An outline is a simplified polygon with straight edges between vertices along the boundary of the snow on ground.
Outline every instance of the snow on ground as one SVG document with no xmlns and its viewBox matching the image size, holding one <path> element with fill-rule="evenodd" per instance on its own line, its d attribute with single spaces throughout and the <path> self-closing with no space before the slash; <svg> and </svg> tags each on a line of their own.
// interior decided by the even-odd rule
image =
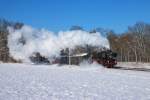
<svg viewBox="0 0 150 100">
<path fill-rule="evenodd" d="M 132 71 L 112 69 L 103 68 L 103 67 L 96 65 L 86 65 L 81 67 L 75 66 L 62 66 L 58 67 L 57 65 L 38 65 L 18 64 L 0 64 L 0 100 L 113 100 L 150 100 L 150 73 L 148 72 Z"/>
<path fill-rule="evenodd" d="M 146 63 L 138 62 L 139 63 L 133 62 L 118 62 L 117 66 L 128 68 L 145 68 L 150 69 L 150 63 Z"/>
</svg>

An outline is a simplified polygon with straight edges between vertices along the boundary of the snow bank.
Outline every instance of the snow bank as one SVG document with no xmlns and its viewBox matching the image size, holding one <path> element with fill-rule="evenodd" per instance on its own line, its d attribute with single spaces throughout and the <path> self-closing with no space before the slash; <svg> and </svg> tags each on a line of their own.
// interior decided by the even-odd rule
<svg viewBox="0 0 150 100">
<path fill-rule="evenodd" d="M 95 33 L 91 34 L 88 32 L 83 31 L 79 30 L 73 31 L 59 31 L 57 36 L 56 33 L 43 29 L 40 30 L 32 28 L 32 27 L 26 25 L 19 29 L 16 30 L 11 27 L 8 28 L 10 34 L 8 36 L 8 44 L 10 55 L 14 58 L 18 60 L 21 60 L 25 62 L 27 62 L 30 60 L 28 59 L 32 54 L 34 52 L 38 52 L 43 56 L 49 57 L 49 58 L 53 56 L 59 56 L 59 54 L 60 50 L 69 47 L 69 48 L 73 48 L 76 46 L 85 46 L 87 45 L 96 46 L 109 48 L 109 45 L 108 40 L 99 33 Z"/>
<path fill-rule="evenodd" d="M 86 60 L 82 62 L 81 62 L 79 66 L 81 68 L 102 68 L 100 69 L 104 68 L 104 66 L 99 64 L 96 62 L 90 63 Z"/>
</svg>

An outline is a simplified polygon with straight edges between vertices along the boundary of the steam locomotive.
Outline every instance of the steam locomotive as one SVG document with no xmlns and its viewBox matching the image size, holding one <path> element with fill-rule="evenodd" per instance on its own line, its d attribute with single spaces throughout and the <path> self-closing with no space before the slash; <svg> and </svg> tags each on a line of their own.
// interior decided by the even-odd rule
<svg viewBox="0 0 150 100">
<path fill-rule="evenodd" d="M 82 53 L 69 56 L 69 54 L 64 52 L 64 51 L 65 50 L 61 51 L 61 55 L 59 63 L 62 64 L 70 64 L 79 65 L 82 61 L 86 60 L 90 62 L 90 63 L 97 62 L 99 64 L 103 65 L 105 67 L 110 68 L 114 67 L 117 63 L 117 53 L 113 52 L 112 51 L 107 49 L 108 50 L 102 50 L 90 51 L 90 49 L 88 53 Z M 69 60 L 70 58 L 70 62 Z"/>
<path fill-rule="evenodd" d="M 104 66 L 108 68 L 112 68 L 113 67 L 117 64 L 117 53 L 113 52 L 110 50 L 104 50 L 106 51 L 97 52 L 93 52 L 92 55 L 92 62 L 96 62 L 103 65 Z"/>
<path fill-rule="evenodd" d="M 52 63 L 50 60 L 49 62 L 49 59 L 45 57 L 40 55 L 40 53 L 34 53 L 30 58 L 31 61 L 36 64 L 59 64 L 63 65 L 61 64 L 66 64 L 79 65 L 82 61 L 86 60 L 90 62 L 91 63 L 96 62 L 104 66 L 105 67 L 110 68 L 114 67 L 117 63 L 116 57 L 117 59 L 117 53 L 113 52 L 110 50 L 99 50 L 86 53 L 85 52 L 83 53 L 71 55 L 69 55 L 69 51 L 67 48 L 66 50 L 62 50 L 60 54 L 60 57 L 58 57 L 54 59 L 53 59 Z"/>
</svg>

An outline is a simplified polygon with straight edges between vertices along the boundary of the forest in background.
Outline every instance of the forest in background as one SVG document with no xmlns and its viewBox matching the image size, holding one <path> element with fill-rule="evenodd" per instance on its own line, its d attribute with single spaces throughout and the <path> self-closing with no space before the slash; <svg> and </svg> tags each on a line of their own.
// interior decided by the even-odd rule
<svg viewBox="0 0 150 100">
<path fill-rule="evenodd" d="M 137 22 L 133 25 L 128 27 L 126 32 L 120 34 L 116 33 L 112 30 L 109 29 L 105 29 L 100 27 L 93 29 L 89 32 L 91 34 L 96 32 L 100 32 L 103 36 L 107 37 L 108 40 L 110 44 L 110 49 L 118 54 L 118 56 L 117 60 L 121 62 L 150 62 L 150 24 L 143 22 Z M 18 22 L 14 22 L 8 21 L 4 19 L 0 19 L 0 61 L 7 62 L 16 62 L 11 56 L 10 58 L 9 50 L 8 46 L 7 48 L 8 37 L 7 37 L 9 33 L 7 29 L 8 26 L 14 27 L 15 29 L 19 29 L 25 24 Z M 86 31 L 85 29 L 80 26 L 73 26 L 68 30 L 82 30 Z"/>
</svg>

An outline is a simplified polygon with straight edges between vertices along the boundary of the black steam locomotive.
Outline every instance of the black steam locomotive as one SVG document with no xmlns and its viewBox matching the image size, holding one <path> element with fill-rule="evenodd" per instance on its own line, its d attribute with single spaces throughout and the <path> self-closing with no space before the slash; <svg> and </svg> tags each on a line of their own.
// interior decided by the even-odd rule
<svg viewBox="0 0 150 100">
<path fill-rule="evenodd" d="M 75 55 L 68 56 L 70 55 L 64 50 L 61 51 L 61 56 L 59 62 L 61 64 L 70 64 L 79 65 L 82 61 L 86 60 L 90 62 L 91 63 L 96 62 L 108 68 L 112 68 L 113 67 L 117 64 L 117 59 L 116 61 L 117 55 L 117 53 L 113 52 L 112 51 L 107 49 L 108 50 L 98 50 L 94 51 L 90 50 L 89 51 L 88 53 L 84 53 L 86 52 L 78 54 L 78 57 L 75 53 Z"/>
<path fill-rule="evenodd" d="M 92 54 L 92 62 L 96 61 L 97 63 L 101 64 L 106 67 L 108 68 L 112 68 L 113 67 L 117 64 L 117 59 L 116 61 L 117 55 L 117 53 L 113 52 L 110 50 L 104 50 L 106 51 L 94 52 Z"/>
<path fill-rule="evenodd" d="M 30 58 L 31 61 L 36 64 L 57 64 L 55 63 L 60 64 L 66 64 L 79 65 L 82 61 L 86 60 L 90 62 L 91 63 L 96 62 L 108 68 L 112 68 L 113 67 L 117 64 L 117 59 L 116 61 L 117 55 L 117 53 L 113 52 L 110 50 L 100 50 L 92 51 L 88 50 L 91 52 L 82 52 L 81 54 L 81 52 L 77 54 L 70 54 L 68 49 L 64 50 L 62 50 L 60 54 L 60 57 L 58 57 L 54 59 L 53 60 L 52 62 L 48 60 L 49 59 L 45 57 L 40 55 L 40 53 L 34 53 Z M 80 50 L 82 51 L 81 48 Z"/>
</svg>

